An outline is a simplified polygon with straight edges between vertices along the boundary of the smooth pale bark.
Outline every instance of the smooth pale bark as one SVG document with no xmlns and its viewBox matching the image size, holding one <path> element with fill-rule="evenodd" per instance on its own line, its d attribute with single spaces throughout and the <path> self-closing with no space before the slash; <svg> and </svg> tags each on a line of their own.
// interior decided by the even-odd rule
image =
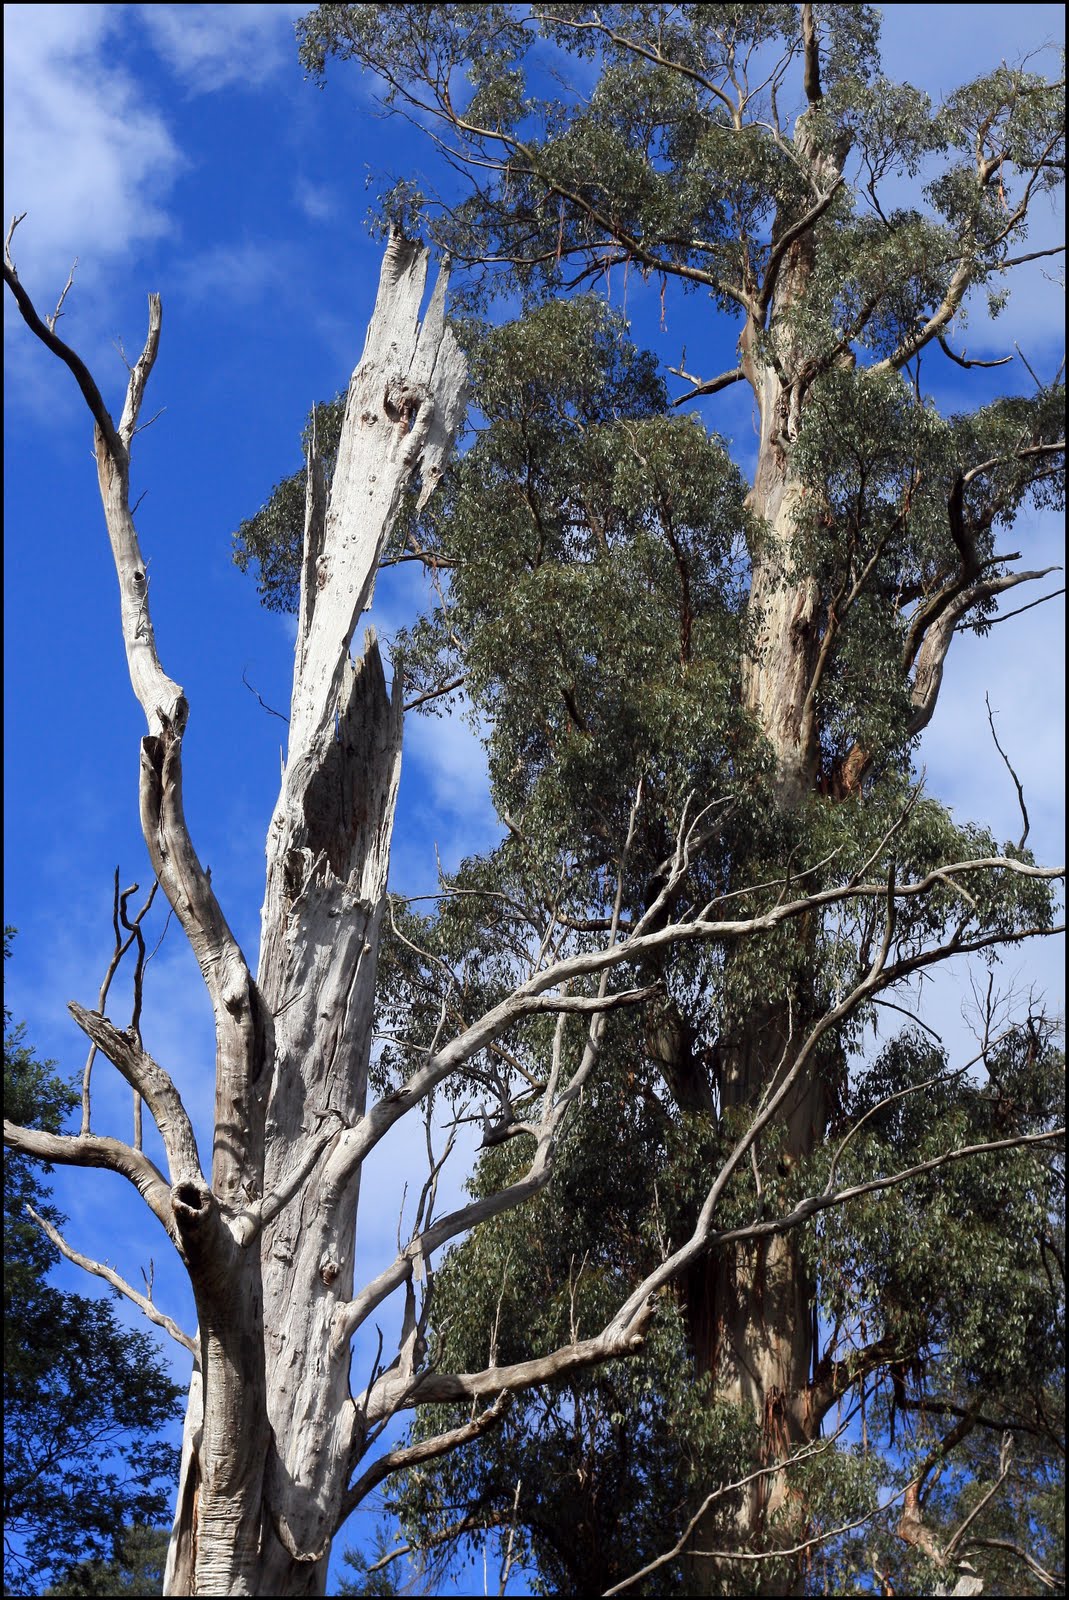
<svg viewBox="0 0 1069 1600">
<path fill-rule="evenodd" d="M 754 393 L 760 415 L 758 456 L 748 505 L 754 517 L 748 614 L 750 643 L 741 665 L 742 700 L 774 753 L 777 802 L 787 812 L 798 810 L 819 792 L 832 804 L 856 794 L 869 762 L 869 753 L 856 744 L 832 770 L 822 771 L 817 711 L 822 671 L 839 622 L 814 579 L 794 567 L 798 516 L 805 492 L 792 467 L 792 454 L 817 369 L 791 341 L 791 310 L 803 301 L 818 259 L 817 223 L 839 190 L 848 146 L 844 137 L 833 148 L 821 143 L 819 49 L 811 5 L 801 8 L 808 110 L 797 120 L 793 144 L 809 173 L 813 206 L 797 223 L 774 225 L 769 260 L 760 285 L 753 285 L 740 347 L 740 373 Z M 827 1376 L 816 1349 L 815 1287 L 790 1233 L 721 1250 L 687 1272 L 684 1288 L 692 1344 L 699 1369 L 712 1375 L 718 1400 L 750 1407 L 761 1428 L 760 1464 L 780 1459 L 816 1438 L 831 1402 Z M 946 658 L 958 623 L 978 601 L 1043 575 L 1035 571 L 985 575 L 956 521 L 953 494 L 947 513 L 963 560 L 938 593 L 918 607 L 903 639 L 902 668 L 912 675 L 910 737 L 921 731 L 933 717 Z M 792 1002 L 757 1004 L 717 1060 L 717 1086 L 723 1109 L 752 1108 L 790 1063 L 820 1007 L 803 991 Z M 779 1115 L 768 1156 L 792 1165 L 809 1156 L 824 1137 L 833 1094 L 815 1058 L 799 1074 Z M 748 1543 L 760 1541 L 777 1515 L 789 1544 L 791 1487 L 788 1474 L 756 1477 L 746 1491 L 739 1517 L 739 1535 Z M 964 264 L 951 280 L 945 302 L 919 335 L 883 364 L 899 368 L 947 323 L 971 279 Z M 699 1593 L 716 1581 L 720 1568 L 693 1555 L 687 1562 L 689 1580 Z M 694 1548 L 715 1544 L 712 1512 L 695 1530 Z M 853 1377 L 861 1378 L 888 1354 L 874 1345 L 867 1366 L 852 1365 Z M 989 163 L 978 163 L 979 184 L 990 182 Z M 853 363 L 847 341 L 834 359 Z M 863 575 L 845 599 L 848 606 L 864 586 Z M 759 1569 L 754 1582 L 783 1583 Z"/>
<path fill-rule="evenodd" d="M 287 765 L 270 830 L 259 977 L 254 980 L 193 846 L 183 812 L 181 755 L 189 705 L 160 662 L 153 633 L 148 580 L 129 503 L 130 446 L 160 341 L 160 297 L 150 296 L 149 331 L 116 426 L 84 361 L 54 333 L 57 316 L 42 319 L 19 279 L 9 250 L 16 218 L 5 246 L 5 279 L 29 328 L 73 374 L 94 418 L 99 487 L 120 591 L 120 617 L 131 682 L 149 726 L 141 745 L 139 811 L 152 866 L 199 962 L 215 1018 L 215 1118 L 210 1174 L 205 1175 L 182 1098 L 167 1072 L 145 1053 L 136 1023 L 121 1031 L 99 1012 L 71 1004 L 73 1017 L 149 1108 L 164 1142 L 167 1176 L 135 1146 L 93 1134 L 87 1089 L 80 1136 L 45 1136 L 5 1123 L 5 1141 L 30 1154 L 119 1172 L 135 1184 L 175 1245 L 189 1274 L 198 1314 L 197 1359 L 191 1383 L 177 1508 L 165 1580 L 165 1592 L 229 1595 L 323 1593 L 330 1542 L 363 1441 L 348 1388 L 348 1340 L 337 1336 L 351 1298 L 359 1163 L 331 1167 L 329 1147 L 363 1118 L 376 964 L 402 740 L 399 688 L 388 694 L 374 636 L 354 662 L 349 649 L 402 497 L 418 471 L 425 498 L 436 484 L 465 408 L 465 362 L 444 321 L 445 271 L 420 322 L 428 253 L 395 233 L 390 240 L 362 360 L 354 373 L 329 505 L 314 448 L 309 465 L 308 519 Z"/>
<path fill-rule="evenodd" d="M 759 450 L 748 504 L 756 523 L 751 543 L 751 585 L 748 606 L 752 642 L 742 662 L 742 700 L 773 749 L 777 799 L 784 810 L 798 809 L 815 790 L 820 762 L 814 694 L 820 637 L 819 592 L 815 579 L 792 572 L 792 553 L 802 488 L 792 473 L 791 457 L 811 376 L 783 329 L 805 294 L 816 260 L 812 222 L 791 238 L 787 229 L 773 229 L 772 258 L 757 311 L 749 313 L 740 343 L 742 371 L 759 405 Z M 685 1287 L 695 1362 L 712 1376 L 717 1401 L 748 1408 L 760 1424 L 760 1465 L 788 1456 L 819 1433 L 820 1420 L 806 1400 L 814 1362 L 814 1285 L 802 1262 L 793 1233 L 723 1249 L 689 1274 Z M 717 1077 L 722 1110 L 751 1107 L 790 1062 L 814 1012 L 801 995 L 796 1016 L 781 1002 L 755 1006 L 739 1037 L 722 1051 Z M 809 132 L 822 95 L 811 7 L 804 8 L 807 110 L 796 124 L 794 145 L 809 167 L 817 214 L 838 191 L 846 149 L 823 149 Z M 778 1158 L 792 1163 L 810 1154 L 824 1134 L 829 1096 L 816 1061 L 803 1069 L 779 1118 L 774 1143 Z M 755 1547 L 791 1492 L 786 1476 L 756 1476 L 745 1489 L 737 1523 L 744 1544 Z M 719 1565 L 692 1554 L 686 1562 L 688 1581 L 700 1593 L 722 1576 Z M 715 1510 L 695 1530 L 693 1549 L 715 1547 Z M 762 337 L 774 346 L 775 360 L 762 353 Z M 753 1575 L 757 1591 L 767 1579 L 761 1566 Z"/>
</svg>

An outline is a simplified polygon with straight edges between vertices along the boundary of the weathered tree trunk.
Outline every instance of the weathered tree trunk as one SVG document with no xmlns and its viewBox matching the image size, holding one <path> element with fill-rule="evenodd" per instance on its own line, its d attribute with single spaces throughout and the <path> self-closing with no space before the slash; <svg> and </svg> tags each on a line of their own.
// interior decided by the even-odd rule
<svg viewBox="0 0 1069 1600">
<path fill-rule="evenodd" d="M 199 1294 L 201 1364 L 191 1389 L 180 1487 L 166 1585 L 167 1594 L 322 1595 L 343 1493 L 359 1455 L 360 1431 L 349 1389 L 349 1341 L 336 1338 L 335 1312 L 352 1298 L 359 1173 L 329 1160 L 339 1135 L 364 1113 L 377 959 L 401 751 L 400 675 L 388 692 L 376 639 L 370 631 L 355 665 L 348 652 L 358 620 L 370 603 L 377 565 L 406 488 L 418 470 L 428 495 L 440 474 L 465 405 L 464 361 L 444 323 L 445 273 L 441 275 L 423 324 L 418 321 L 427 267 L 427 252 L 395 234 L 388 248 L 363 356 L 353 376 L 328 506 L 315 447 L 310 454 L 304 560 L 287 763 L 270 830 L 257 991 L 270 1024 L 271 1050 L 247 1095 L 218 1110 L 217 1143 L 234 1124 L 259 1128 L 263 1196 L 273 1197 L 251 1248 L 235 1247 L 218 1284 L 218 1300 Z M 259 1191 L 233 1196 L 236 1211 L 262 1201 Z"/>
</svg>

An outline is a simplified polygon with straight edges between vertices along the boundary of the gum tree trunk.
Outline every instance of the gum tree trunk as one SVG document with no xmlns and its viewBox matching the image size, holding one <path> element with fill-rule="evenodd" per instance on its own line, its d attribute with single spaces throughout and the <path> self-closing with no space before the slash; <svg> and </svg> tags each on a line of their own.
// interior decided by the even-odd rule
<svg viewBox="0 0 1069 1600">
<path fill-rule="evenodd" d="M 445 272 L 420 323 L 428 254 L 395 234 L 388 248 L 364 353 L 351 381 L 329 504 L 314 446 L 309 461 L 305 547 L 287 762 L 268 836 L 260 963 L 255 988 L 265 1020 L 258 1066 L 217 1109 L 217 1151 L 230 1164 L 229 1139 L 255 1129 L 255 1158 L 242 1164 L 232 1210 L 251 1214 L 262 1230 L 246 1249 L 234 1244 L 212 1267 L 212 1291 L 199 1294 L 201 1360 L 190 1391 L 180 1486 L 165 1587 L 167 1594 L 323 1595 L 338 1510 L 356 1458 L 348 1340 L 336 1338 L 336 1313 L 352 1298 L 359 1173 L 338 1175 L 329 1158 L 340 1134 L 364 1113 L 377 957 L 400 761 L 402 717 L 398 674 L 390 691 L 372 630 L 354 663 L 349 650 L 359 618 L 371 602 L 376 567 L 405 490 L 418 470 L 427 496 L 437 481 L 465 406 L 464 361 L 444 323 Z"/>
<path fill-rule="evenodd" d="M 811 228 L 786 245 L 761 329 L 751 313 L 741 337 L 742 368 L 760 409 L 759 451 L 749 505 L 755 519 L 748 607 L 752 644 L 742 663 L 742 700 L 773 750 L 777 801 L 784 812 L 800 809 L 816 789 L 820 763 L 814 689 L 820 638 L 819 595 L 816 580 L 791 570 L 796 516 L 802 492 L 790 465 L 810 379 L 786 329 L 792 309 L 803 299 L 816 259 Z M 760 1466 L 814 1439 L 821 1427 L 811 1387 L 815 1361 L 815 1287 L 791 1233 L 721 1252 L 692 1271 L 685 1293 L 697 1370 L 711 1374 L 717 1400 L 749 1409 L 760 1427 Z M 754 1108 L 763 1093 L 792 1063 L 792 1042 L 804 1038 L 816 1009 L 812 997 L 800 992 L 787 1001 L 773 997 L 753 1008 L 736 1036 L 721 1047 L 717 1075 L 721 1110 Z M 791 1166 L 811 1153 L 824 1135 L 829 1099 L 818 1061 L 806 1068 L 779 1115 L 776 1136 L 762 1151 L 765 1162 Z M 745 1490 L 737 1524 L 741 1545 L 758 1548 L 772 1517 L 783 1511 L 791 1489 L 783 1474 L 760 1477 Z M 844 152 L 817 149 L 801 116 L 794 139 L 825 195 L 838 186 Z M 704 1594 L 723 1572 L 716 1562 L 694 1555 L 687 1560 L 687 1580 L 695 1592 Z M 756 1592 L 783 1592 L 782 1579 L 760 1564 L 752 1574 Z M 697 1551 L 715 1546 L 712 1513 L 692 1541 Z M 806 83 L 811 108 L 820 98 L 819 78 Z"/>
</svg>

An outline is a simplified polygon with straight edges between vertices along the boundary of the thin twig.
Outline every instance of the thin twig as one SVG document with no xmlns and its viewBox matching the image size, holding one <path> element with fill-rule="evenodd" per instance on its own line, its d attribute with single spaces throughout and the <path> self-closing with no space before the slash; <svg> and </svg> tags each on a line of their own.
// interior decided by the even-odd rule
<svg viewBox="0 0 1069 1600">
<path fill-rule="evenodd" d="M 268 705 L 247 679 L 247 669 L 242 669 L 242 681 L 244 685 L 257 699 L 262 708 L 270 714 L 289 724 L 289 718 Z"/>
<path fill-rule="evenodd" d="M 1014 348 L 1029 374 L 1033 379 L 1036 384 L 1038 390 L 1042 392 L 1046 388 L 1036 373 L 1021 349 L 1018 343 L 1014 340 Z"/>
<path fill-rule="evenodd" d="M 976 631 L 985 630 L 991 626 L 1023 613 L 1051 599 L 1056 598 L 1066 592 L 1063 587 L 1009 612 L 1001 613 L 991 618 L 987 618 L 961 625 L 958 631 Z"/>
<path fill-rule="evenodd" d="M 133 429 L 133 436 L 145 430 L 149 427 L 166 411 L 167 407 L 162 405 L 157 412 L 144 423 L 140 423 Z"/>
<path fill-rule="evenodd" d="M 66 283 L 57 303 L 55 311 L 45 320 L 50 331 L 54 333 L 56 323 L 63 314 L 62 307 L 68 293 L 73 285 L 75 272 L 79 259 L 75 257 Z"/>
<path fill-rule="evenodd" d="M 1015 785 L 1024 825 L 1023 831 L 1016 848 L 1022 852 L 1030 829 L 1030 823 L 1025 802 L 1023 788 L 1018 777 L 997 737 L 989 696 L 985 691 L 985 702 L 990 729 L 994 743 Z"/>
</svg>

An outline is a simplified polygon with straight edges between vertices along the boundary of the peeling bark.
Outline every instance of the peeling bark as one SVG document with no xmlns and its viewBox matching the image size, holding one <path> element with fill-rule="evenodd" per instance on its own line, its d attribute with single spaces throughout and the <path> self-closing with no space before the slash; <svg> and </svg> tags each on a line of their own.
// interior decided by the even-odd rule
<svg viewBox="0 0 1069 1600">
<path fill-rule="evenodd" d="M 336 1135 L 364 1115 L 377 958 L 400 762 L 402 718 L 399 674 L 388 691 L 373 631 L 355 663 L 349 649 L 361 614 L 370 604 L 377 565 L 408 483 L 420 471 L 425 497 L 436 482 L 465 406 L 464 360 L 444 323 L 445 272 L 441 274 L 422 324 L 419 317 L 427 269 L 427 253 L 395 234 L 388 248 L 363 356 L 352 378 L 329 503 L 314 445 L 309 460 L 305 550 L 287 761 L 270 829 L 257 996 L 272 1043 L 269 1069 L 255 1074 L 217 1121 L 217 1141 L 251 1124 L 262 1130 L 258 1169 L 232 1200 L 237 1211 L 295 1190 L 290 1200 L 227 1262 L 234 1277 L 218 1308 L 201 1305 L 204 1393 L 201 1421 L 187 1429 L 168 1593 L 324 1594 L 327 1562 L 352 1464 L 353 1404 L 349 1394 L 348 1349 L 333 1338 L 336 1313 L 352 1296 L 359 1172 L 334 1185 L 325 1158 Z M 249 1406 L 261 1414 L 258 1429 L 247 1424 Z M 167 761 L 149 751 L 153 771 Z"/>
<path fill-rule="evenodd" d="M 123 1031 L 100 1013 L 71 1004 L 73 1017 L 150 1110 L 164 1142 L 170 1181 L 137 1149 L 91 1134 L 88 1102 L 81 1137 L 38 1136 L 5 1123 L 5 1137 L 30 1153 L 119 1171 L 138 1187 L 177 1247 L 191 1280 L 199 1321 L 165 1591 L 170 1594 L 322 1595 L 330 1547 L 360 1448 L 348 1377 L 348 1340 L 337 1338 L 339 1317 L 352 1298 L 359 1165 L 330 1166 L 329 1150 L 364 1117 L 376 967 L 401 751 L 400 676 L 389 691 L 373 632 L 354 662 L 349 650 L 403 495 L 418 473 L 425 500 L 440 476 L 466 405 L 465 361 L 444 320 L 447 273 L 442 271 L 421 322 L 428 253 L 395 232 L 388 246 L 362 359 L 353 373 L 329 502 L 314 447 L 309 463 L 305 553 L 287 762 L 269 832 L 259 974 L 254 979 L 191 842 L 183 811 L 181 755 L 190 708 L 158 661 L 145 568 L 129 504 L 129 450 L 159 342 L 162 316 L 158 295 L 150 297 L 148 334 L 116 426 L 83 362 L 38 315 L 6 251 L 5 277 L 27 325 L 72 371 L 93 415 L 99 485 L 120 592 L 120 619 L 132 684 L 147 721 L 140 766 L 140 818 L 154 871 L 195 953 L 213 1007 L 216 1043 L 214 1144 L 207 1176 L 179 1092 L 165 1070 L 143 1051 L 137 1027 Z"/>
</svg>

